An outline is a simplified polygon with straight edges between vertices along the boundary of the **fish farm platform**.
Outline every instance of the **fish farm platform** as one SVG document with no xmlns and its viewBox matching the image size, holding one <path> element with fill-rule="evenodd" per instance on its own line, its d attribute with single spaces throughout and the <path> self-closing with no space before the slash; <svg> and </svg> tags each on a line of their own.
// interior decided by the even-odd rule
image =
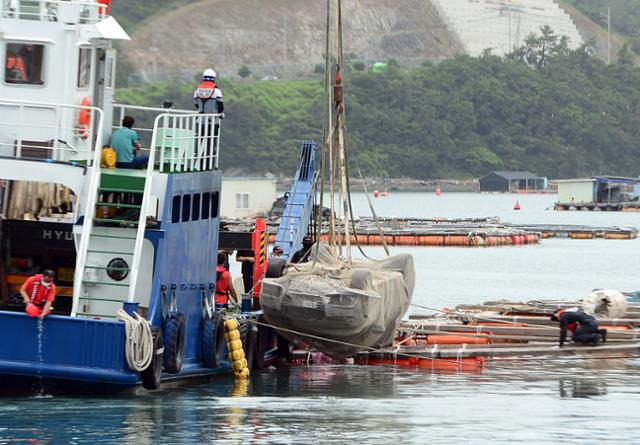
<svg viewBox="0 0 640 445">
<path fill-rule="evenodd" d="M 560 308 L 580 306 L 581 301 L 542 301 L 520 302 L 500 301 L 474 305 L 459 305 L 455 309 L 431 310 L 430 314 L 414 315 L 400 324 L 394 347 L 360 352 L 355 359 L 356 363 L 364 365 L 389 365 L 437 370 L 462 371 L 477 371 L 490 364 L 492 359 L 525 360 L 557 359 L 582 357 L 589 358 L 629 358 L 640 357 L 640 304 L 629 303 L 624 317 L 617 319 L 599 319 L 599 327 L 607 329 L 607 341 L 594 346 L 571 343 L 570 334 L 563 348 L 558 347 L 560 331 L 558 322 L 550 321 L 550 316 Z"/>
<path fill-rule="evenodd" d="M 386 244 L 393 246 L 432 246 L 484 247 L 538 244 L 542 238 L 562 238 L 582 240 L 595 239 L 630 240 L 638 237 L 638 229 L 634 227 L 625 227 L 613 226 L 607 227 L 575 225 L 541 224 L 519 224 L 503 223 L 497 218 L 479 218 L 455 219 L 433 218 L 378 218 L 378 224 L 370 217 L 358 219 L 355 223 L 356 235 L 351 235 L 351 244 L 371 245 L 381 245 L 380 229 L 382 230 Z M 251 221 L 230 221 L 225 224 L 235 230 L 239 227 L 250 226 Z M 269 222 L 270 243 L 274 243 L 278 220 Z M 327 233 L 323 231 L 322 239 L 326 239 Z"/>
</svg>

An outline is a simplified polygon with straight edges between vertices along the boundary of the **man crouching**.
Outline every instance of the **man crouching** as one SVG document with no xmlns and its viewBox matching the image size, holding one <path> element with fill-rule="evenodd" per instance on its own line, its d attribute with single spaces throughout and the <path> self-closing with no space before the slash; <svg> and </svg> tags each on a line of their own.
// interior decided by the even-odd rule
<svg viewBox="0 0 640 445">
<path fill-rule="evenodd" d="M 572 339 L 575 343 L 588 344 L 595 346 L 601 341 L 606 342 L 607 329 L 599 329 L 598 321 L 592 316 L 580 310 L 560 310 L 551 316 L 551 320 L 560 322 L 560 333 L 559 346 L 562 347 L 566 339 L 568 329 L 572 333 Z"/>
</svg>

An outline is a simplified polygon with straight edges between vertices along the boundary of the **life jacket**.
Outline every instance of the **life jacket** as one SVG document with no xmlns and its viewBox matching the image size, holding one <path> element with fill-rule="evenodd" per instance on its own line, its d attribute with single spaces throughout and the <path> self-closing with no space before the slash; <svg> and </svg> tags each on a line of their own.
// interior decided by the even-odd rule
<svg viewBox="0 0 640 445">
<path fill-rule="evenodd" d="M 201 99 L 202 101 L 206 101 L 213 98 L 217 85 L 212 81 L 207 80 L 198 85 L 194 93 L 194 97 Z"/>
<path fill-rule="evenodd" d="M 37 274 L 32 277 L 31 289 L 26 290 L 29 296 L 30 302 L 36 305 L 41 305 L 45 303 L 48 299 L 50 292 L 55 291 L 55 287 L 53 283 L 50 284 L 52 285 L 48 288 L 42 285 L 43 274 Z"/>
<path fill-rule="evenodd" d="M 229 290 L 230 274 L 223 265 L 218 265 L 216 271 L 216 290 L 215 303 L 218 305 L 224 305 L 228 304 L 229 298 Z"/>
</svg>

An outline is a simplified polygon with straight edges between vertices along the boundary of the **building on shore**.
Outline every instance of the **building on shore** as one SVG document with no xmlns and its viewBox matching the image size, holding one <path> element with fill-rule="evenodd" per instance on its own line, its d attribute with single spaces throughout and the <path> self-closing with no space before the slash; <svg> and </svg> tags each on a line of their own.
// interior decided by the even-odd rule
<svg viewBox="0 0 640 445">
<path fill-rule="evenodd" d="M 260 215 L 265 215 L 268 213 L 276 199 L 276 179 L 255 177 L 224 177 L 222 183 L 222 198 L 220 212 L 222 218 L 248 218 Z"/>
<path fill-rule="evenodd" d="M 529 172 L 501 171 L 495 171 L 479 179 L 480 189 L 481 192 L 502 192 L 513 193 L 521 191 L 542 191 L 548 189 L 548 183 L 547 178 L 537 176 Z"/>
<path fill-rule="evenodd" d="M 561 180 L 556 181 L 558 185 L 558 201 L 555 206 L 556 210 L 623 210 L 630 211 L 640 209 L 640 178 L 635 178 L 612 176 L 596 176 L 598 177 Z"/>
</svg>

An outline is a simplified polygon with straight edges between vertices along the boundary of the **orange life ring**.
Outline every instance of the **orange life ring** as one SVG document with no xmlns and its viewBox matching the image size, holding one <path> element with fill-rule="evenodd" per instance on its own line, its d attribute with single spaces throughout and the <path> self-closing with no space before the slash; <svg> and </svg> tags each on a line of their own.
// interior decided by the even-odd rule
<svg viewBox="0 0 640 445">
<path fill-rule="evenodd" d="M 80 110 L 78 121 L 78 125 L 77 132 L 79 137 L 83 139 L 87 139 L 90 135 L 91 121 L 91 110 L 88 108 L 84 108 Z M 84 107 L 91 107 L 91 99 L 88 97 L 84 97 L 81 101 L 80 105 Z"/>
</svg>

